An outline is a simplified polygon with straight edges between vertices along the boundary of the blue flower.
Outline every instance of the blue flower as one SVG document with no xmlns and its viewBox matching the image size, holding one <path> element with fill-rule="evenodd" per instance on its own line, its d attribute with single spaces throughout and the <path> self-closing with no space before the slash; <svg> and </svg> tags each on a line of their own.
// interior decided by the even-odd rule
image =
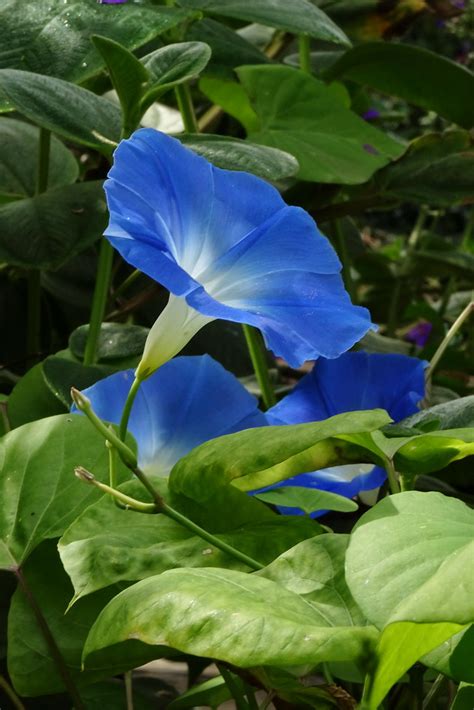
<svg viewBox="0 0 474 710">
<path fill-rule="evenodd" d="M 254 325 L 262 331 L 268 348 L 294 366 L 318 357 L 335 358 L 352 346 L 372 327 L 367 309 L 352 306 L 340 276 L 340 263 L 328 240 L 320 233 L 311 217 L 301 208 L 287 206 L 275 188 L 253 175 L 219 169 L 180 144 L 177 140 L 151 129 L 141 129 L 120 144 L 115 153 L 115 161 L 105 186 L 111 219 L 105 235 L 125 260 L 165 286 L 172 293 L 169 303 L 152 328 L 136 376 L 141 380 L 174 356 L 203 325 L 218 318 Z"/>
<path fill-rule="evenodd" d="M 424 373 L 427 363 L 416 358 L 394 354 L 369 354 L 361 352 L 350 352 L 334 360 L 319 359 L 312 371 L 301 380 L 292 392 L 266 413 L 269 424 L 295 424 L 322 420 L 339 413 L 378 408 L 385 409 L 394 420 L 398 421 L 416 412 L 425 392 L 425 380 Z M 387 473 L 381 468 L 364 464 L 338 466 L 300 475 L 278 484 L 310 487 L 334 492 L 352 498 L 360 492 L 376 488 L 384 482 Z"/>
<path fill-rule="evenodd" d="M 249 394 L 235 377 L 208 355 L 191 357 L 178 357 L 165 364 L 141 385 L 134 403 L 129 422 L 129 430 L 135 438 L 138 448 L 138 464 L 146 473 L 166 476 L 177 461 L 194 448 L 208 440 L 245 429 L 268 424 L 265 417 L 259 410 L 256 398 Z M 84 391 L 98 416 L 105 421 L 118 424 L 134 376 L 133 369 L 116 373 L 98 382 Z"/>
</svg>

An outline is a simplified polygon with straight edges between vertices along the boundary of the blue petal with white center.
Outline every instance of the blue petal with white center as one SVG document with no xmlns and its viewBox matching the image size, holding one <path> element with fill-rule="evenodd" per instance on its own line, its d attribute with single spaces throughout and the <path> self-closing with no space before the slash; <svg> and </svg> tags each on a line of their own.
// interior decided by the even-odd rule
<svg viewBox="0 0 474 710">
<path fill-rule="evenodd" d="M 369 354 L 362 352 L 349 352 L 334 360 L 319 359 L 312 371 L 301 380 L 292 392 L 266 413 L 269 424 L 295 424 L 322 420 L 343 412 L 380 408 L 385 409 L 394 420 L 398 421 L 416 412 L 425 392 L 425 378 L 424 373 L 427 363 L 416 358 L 394 354 Z M 331 491 L 351 498 L 362 491 L 375 489 L 385 481 L 386 474 L 383 468 L 363 464 L 339 466 L 299 475 L 277 485 L 297 485 Z"/>
<path fill-rule="evenodd" d="M 267 424 L 265 417 L 259 410 L 256 398 L 249 394 L 235 377 L 209 356 L 176 357 L 164 365 L 141 385 L 133 406 L 128 427 L 137 442 L 139 466 L 148 474 L 167 475 L 176 462 L 195 447 L 211 439 L 245 429 Z M 132 369 L 116 373 L 98 382 L 84 391 L 98 416 L 105 421 L 118 424 L 134 375 Z"/>
<path fill-rule="evenodd" d="M 141 129 L 119 145 L 105 186 L 110 213 L 106 237 L 128 262 L 164 285 L 173 295 L 184 298 L 191 313 L 199 312 L 199 318 L 188 314 L 183 317 L 191 334 L 215 317 L 254 325 L 261 330 L 270 349 L 294 366 L 318 357 L 335 358 L 348 349 L 372 327 L 367 309 L 352 305 L 340 277 L 341 266 L 333 248 L 304 210 L 286 205 L 277 190 L 261 179 L 246 173 L 219 169 L 172 138 L 152 129 Z M 160 326 L 151 332 L 142 363 L 136 372 L 141 380 L 165 361 L 159 351 L 176 354 L 184 344 L 183 338 Z M 176 342 L 162 344 L 176 335 Z"/>
</svg>

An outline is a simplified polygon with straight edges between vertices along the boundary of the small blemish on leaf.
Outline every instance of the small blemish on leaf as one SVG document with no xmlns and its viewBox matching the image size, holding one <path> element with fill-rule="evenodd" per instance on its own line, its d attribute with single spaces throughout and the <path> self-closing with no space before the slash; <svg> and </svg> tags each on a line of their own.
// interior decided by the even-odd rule
<svg viewBox="0 0 474 710">
<path fill-rule="evenodd" d="M 379 155 L 379 151 L 373 146 L 370 144 L 365 144 L 364 143 L 363 148 L 367 153 L 374 155 Z"/>
</svg>

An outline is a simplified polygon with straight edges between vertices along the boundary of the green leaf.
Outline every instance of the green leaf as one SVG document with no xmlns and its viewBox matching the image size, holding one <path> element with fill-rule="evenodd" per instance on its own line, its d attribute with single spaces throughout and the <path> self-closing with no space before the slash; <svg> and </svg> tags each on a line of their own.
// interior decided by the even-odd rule
<svg viewBox="0 0 474 710">
<path fill-rule="evenodd" d="M 375 42 L 366 42 L 351 49 L 326 72 L 326 80 L 332 80 L 342 78 L 366 85 L 385 93 L 399 97 L 425 109 L 434 111 L 445 118 L 466 128 L 471 128 L 474 124 L 474 107 L 471 102 L 466 101 L 466 96 L 474 95 L 474 74 L 465 67 L 438 54 L 425 49 L 401 43 Z"/>
<path fill-rule="evenodd" d="M 216 658 L 244 668 L 263 665 L 296 665 L 334 660 L 358 659 L 366 654 L 376 635 L 372 627 L 330 627 L 322 615 L 298 595 L 267 579 L 235 571 L 220 569 L 175 569 L 137 583 L 114 598 L 100 614 L 90 633 L 84 648 L 84 657 L 89 664 L 95 652 L 122 642 L 131 637 L 153 644 L 165 644 L 184 652 Z"/>
<path fill-rule="evenodd" d="M 38 167 L 38 138 L 39 132 L 37 128 L 21 121 L 9 118 L 2 118 L 0 122 L 0 201 L 7 199 L 16 199 L 26 196 L 33 196 L 35 192 Z M 77 162 L 71 152 L 56 138 L 52 135 L 50 150 L 48 177 L 48 188 L 50 189 L 70 184 L 75 182 L 79 173 Z"/>
<path fill-rule="evenodd" d="M 243 126 L 247 133 L 258 130 L 259 126 L 259 119 L 252 106 L 247 93 L 242 85 L 233 80 L 228 80 L 218 79 L 211 77 L 203 77 L 199 83 L 199 87 L 203 94 L 213 103 L 221 107 L 227 113 L 238 120 Z"/>
<path fill-rule="evenodd" d="M 149 332 L 148 328 L 131 324 L 113 323 L 102 323 L 96 351 L 98 361 L 113 364 L 114 361 L 141 356 Z M 69 338 L 69 347 L 74 356 L 79 359 L 83 359 L 89 329 L 89 325 L 84 325 L 74 329 Z"/>
<path fill-rule="evenodd" d="M 142 100 L 142 109 L 147 108 L 154 100 L 168 89 L 178 84 L 185 82 L 198 75 L 204 70 L 211 56 L 211 50 L 208 45 L 202 42 L 184 42 L 165 46 L 140 59 L 149 74 L 149 81 Z"/>
<path fill-rule="evenodd" d="M 183 710 L 203 706 L 217 708 L 228 700 L 232 700 L 232 696 L 228 687 L 223 677 L 219 675 L 195 686 L 186 691 L 168 705 L 168 710 Z"/>
<path fill-rule="evenodd" d="M 232 29 L 212 19 L 206 18 L 191 25 L 186 34 L 187 39 L 205 43 L 212 49 L 212 56 L 205 72 L 213 75 L 234 77 L 233 69 L 244 64 L 251 64 L 268 63 L 269 61 L 266 55 Z"/>
<path fill-rule="evenodd" d="M 336 626 L 367 626 L 367 620 L 354 600 L 345 580 L 344 565 L 346 551 L 349 540 L 349 535 L 325 534 L 302 542 L 281 555 L 257 575 L 267 578 L 300 595 L 324 617 L 329 625 Z"/>
<path fill-rule="evenodd" d="M 433 420 L 438 422 L 438 428 L 442 430 L 460 428 L 474 427 L 474 395 L 470 396 L 464 397 L 445 402 L 422 410 L 401 421 L 399 425 L 410 427 L 418 427 L 427 421 Z"/>
<path fill-rule="evenodd" d="M 450 710 L 472 710 L 472 707 L 474 707 L 474 685 L 466 683 L 461 683 L 459 687 L 455 698 Z"/>
<path fill-rule="evenodd" d="M 474 626 L 471 626 L 466 630 L 453 636 L 440 646 L 429 653 L 421 659 L 424 664 L 452 678 L 458 682 L 464 680 L 468 682 L 474 683 L 474 668 L 471 660 L 474 655 Z"/>
<path fill-rule="evenodd" d="M 389 197 L 405 200 L 412 200 L 423 203 L 428 202 L 449 206 L 454 202 L 469 201 L 474 193 L 474 152 L 471 139 L 468 132 L 459 130 L 450 130 L 443 133 L 429 133 L 412 141 L 403 156 L 397 161 L 378 172 L 374 178 L 374 189 Z"/>
<path fill-rule="evenodd" d="M 130 3 L 112 7 L 89 0 L 70 0 L 66 3 L 55 3 L 48 0 L 36 0 L 29 7 L 27 16 L 23 0 L 11 0 L 0 7 L 0 33 L 3 38 L 0 54 L 0 66 L 59 77 L 72 82 L 81 82 L 99 72 L 104 67 L 104 60 L 91 43 L 90 38 L 92 34 L 100 34 L 113 40 L 132 50 L 145 44 L 160 34 L 169 30 L 190 17 L 190 13 L 176 8 L 150 7 Z"/>
<path fill-rule="evenodd" d="M 73 386 L 80 390 L 84 389 L 94 384 L 101 379 L 113 373 L 113 369 L 102 366 L 85 366 L 81 363 L 59 356 L 50 356 L 42 362 L 44 380 L 54 395 L 64 406 L 68 410 L 72 404 L 72 400 L 70 394 L 71 387 Z"/>
<path fill-rule="evenodd" d="M 111 81 L 119 99 L 122 110 L 122 119 L 125 132 L 130 133 L 137 128 L 141 114 L 139 106 L 142 93 L 142 86 L 148 80 L 149 74 L 141 62 L 127 49 L 115 41 L 95 34 L 91 39 L 105 61 Z"/>
<path fill-rule="evenodd" d="M 371 410 L 340 414 L 321 422 L 306 424 L 257 428 L 221 437 L 203 444 L 195 449 L 177 463 L 171 472 L 169 482 L 171 490 L 201 502 L 212 499 L 217 489 L 231 483 L 241 490 L 248 491 L 266 487 L 297 474 L 343 463 L 363 463 L 365 451 L 341 440 L 351 434 L 364 441 L 365 434 L 370 441 L 369 432 L 377 429 L 391 421 L 389 416 L 381 410 Z"/>
<path fill-rule="evenodd" d="M 382 133 L 345 107 L 338 96 L 321 81 L 293 68 L 281 66 L 240 67 L 237 72 L 260 122 L 259 130 L 250 132 L 248 137 L 256 142 L 280 148 L 295 156 L 300 165 L 299 177 L 304 180 L 345 184 L 356 184 L 364 182 L 377 170 L 401 155 L 404 149 L 402 144 Z"/>
<path fill-rule="evenodd" d="M 297 508 L 308 514 L 320 510 L 330 510 L 344 512 L 353 512 L 358 509 L 358 505 L 352 500 L 331 492 L 308 488 L 293 486 L 283 486 L 269 491 L 265 491 L 256 495 L 257 498 L 267 503 L 293 508 Z"/>
<path fill-rule="evenodd" d="M 230 170 L 240 170 L 252 173 L 270 181 L 276 181 L 295 175 L 298 170 L 298 163 L 292 155 L 281 150 L 260 145 L 249 141 L 225 136 L 205 134 L 182 134 L 177 137 L 181 142 L 195 152 L 201 155 L 218 167 Z"/>
<path fill-rule="evenodd" d="M 74 585 L 76 599 L 97 590 L 119 582 L 140 580 L 176 567 L 223 567 L 248 571 L 246 566 L 201 539 L 167 517 L 160 515 L 142 515 L 120 509 L 104 497 L 78 517 L 62 537 L 59 548 L 63 563 Z M 232 488 L 220 489 L 208 504 L 198 506 L 182 496 L 173 496 L 171 502 L 174 508 L 239 550 L 265 564 L 301 540 L 320 534 L 321 528 L 309 520 L 295 517 L 291 519 L 276 515 L 252 498 Z M 142 486 L 132 481 L 120 489 L 134 497 L 141 497 Z M 166 479 L 156 479 L 155 484 L 162 495 L 169 501 L 169 493 Z"/>
<path fill-rule="evenodd" d="M 412 475 L 427 474 L 438 471 L 446 467 L 451 462 L 461 460 L 468 456 L 474 455 L 474 428 L 465 428 L 430 432 L 414 437 L 409 438 L 402 446 L 397 445 L 404 440 L 392 439 L 390 443 L 395 451 L 394 458 L 395 469 L 405 474 Z"/>
<path fill-rule="evenodd" d="M 83 686 L 148 662 L 160 655 L 142 643 L 136 642 L 125 644 L 115 653 L 103 654 L 97 663 L 83 672 L 81 668 L 81 654 L 88 632 L 99 613 L 117 590 L 107 590 L 90 596 L 67 611 L 68 604 L 73 590 L 70 582 L 61 565 L 54 541 L 49 541 L 36 549 L 24 566 L 22 574 L 50 629 L 73 679 L 77 685 Z M 33 611 L 19 586 L 12 599 L 8 621 L 8 666 L 10 676 L 18 693 L 27 696 L 35 696 L 64 691 L 64 686 L 56 665 L 37 623 Z"/>
<path fill-rule="evenodd" d="M 365 700 L 361 704 L 361 710 L 377 710 L 392 686 L 419 659 L 428 651 L 444 642 L 459 631 L 462 627 L 458 624 L 448 623 L 421 624 L 408 621 L 390 624 L 384 629 L 377 647 L 378 664 L 367 688 Z"/>
<path fill-rule="evenodd" d="M 0 568 L 13 569 L 24 562 L 36 546 L 43 540 L 59 537 L 82 510 L 101 496 L 94 487 L 81 484 L 73 475 L 73 468 L 80 464 L 91 470 L 101 481 L 108 477 L 108 453 L 100 436 L 84 416 L 64 414 L 27 424 L 12 431 L 0 439 L 0 497 L 2 504 L 0 511 Z M 120 467 L 122 480 L 130 477 Z"/>
<path fill-rule="evenodd" d="M 54 132 L 75 143 L 79 143 L 109 154 L 120 138 L 121 126 L 121 117 L 119 109 L 109 100 L 97 96 L 92 92 L 63 80 L 19 70 L 3 69 L 0 72 L 0 88 L 17 111 L 35 123 Z"/>
<path fill-rule="evenodd" d="M 392 684 L 417 660 L 474 620 L 474 580 L 471 573 L 473 552 L 474 512 L 460 501 L 434 493 L 409 492 L 396 495 L 382 501 L 362 517 L 352 534 L 346 558 L 346 578 L 353 596 L 369 620 L 380 628 L 385 627 L 378 648 L 378 664 L 373 675 L 367 708 L 377 708 Z M 445 595 L 448 587 L 451 594 Z"/>
<path fill-rule="evenodd" d="M 46 269 L 55 269 L 92 244 L 101 236 L 106 225 L 106 208 L 101 181 L 91 181 L 58 188 L 39 195 L 8 203 L 0 207 L 0 261 L 27 268 Z"/>
<path fill-rule="evenodd" d="M 459 278 L 472 279 L 474 275 L 474 254 L 459 252 L 450 252 L 446 250 L 420 250 L 415 252 L 414 257 L 414 261 L 415 265 L 420 265 L 425 273 L 432 275 L 447 276 L 455 276 Z"/>
<path fill-rule="evenodd" d="M 244 0 L 228 0 L 224 3 L 220 0 L 178 0 L 181 6 L 191 9 L 197 9 L 212 14 L 245 20 L 251 22 L 259 23 L 298 34 L 302 33 L 318 39 L 341 44 L 350 44 L 348 39 L 342 31 L 324 12 L 307 0 L 292 0 L 291 4 L 283 0 L 253 0 L 252 4 Z"/>
<path fill-rule="evenodd" d="M 43 363 L 38 363 L 30 369 L 17 383 L 9 396 L 7 410 L 10 426 L 14 429 L 23 425 L 43 418 L 65 413 L 66 409 L 63 403 L 55 397 L 53 393 L 46 383 L 43 372 Z"/>
</svg>

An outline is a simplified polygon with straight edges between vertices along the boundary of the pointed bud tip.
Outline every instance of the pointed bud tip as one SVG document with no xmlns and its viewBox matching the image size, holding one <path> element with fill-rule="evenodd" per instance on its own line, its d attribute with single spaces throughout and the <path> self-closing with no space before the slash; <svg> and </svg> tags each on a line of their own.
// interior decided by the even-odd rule
<svg viewBox="0 0 474 710">
<path fill-rule="evenodd" d="M 82 411 L 90 405 L 90 401 L 81 391 L 74 387 L 71 387 L 70 393 L 73 401 L 77 408 Z"/>
<path fill-rule="evenodd" d="M 84 467 L 80 466 L 74 469 L 74 473 L 78 479 L 79 478 L 82 481 L 87 483 L 91 483 L 95 481 L 95 479 L 94 475 L 84 468 Z"/>
</svg>

